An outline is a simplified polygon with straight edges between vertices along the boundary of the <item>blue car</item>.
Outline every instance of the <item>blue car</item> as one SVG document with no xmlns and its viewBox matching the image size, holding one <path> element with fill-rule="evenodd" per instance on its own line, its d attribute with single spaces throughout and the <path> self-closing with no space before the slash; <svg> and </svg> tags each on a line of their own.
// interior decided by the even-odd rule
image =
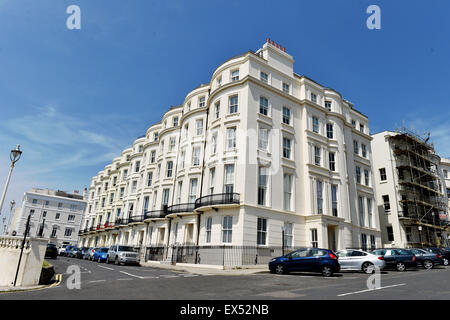
<svg viewBox="0 0 450 320">
<path fill-rule="evenodd" d="M 294 271 L 305 271 L 322 273 L 323 276 L 328 277 L 332 276 L 336 272 L 340 272 L 340 267 L 337 255 L 332 251 L 327 249 L 313 248 L 302 248 L 280 257 L 272 259 L 269 263 L 269 269 L 271 273 L 283 274 Z"/>
<path fill-rule="evenodd" d="M 66 247 L 64 252 L 64 256 L 70 256 L 71 251 L 74 247 L 75 249 L 75 246 L 69 245 L 67 246 Z"/>
<path fill-rule="evenodd" d="M 438 265 L 444 265 L 442 255 L 427 251 L 425 249 L 417 248 L 408 249 L 411 251 L 415 254 L 417 263 L 422 266 L 426 269 L 431 269 L 435 266 Z"/>
<path fill-rule="evenodd" d="M 93 254 L 93 259 L 94 261 L 98 261 L 99 263 L 104 262 L 106 261 L 107 257 L 107 255 L 109 248 L 105 247 L 100 247 L 95 250 Z"/>
</svg>

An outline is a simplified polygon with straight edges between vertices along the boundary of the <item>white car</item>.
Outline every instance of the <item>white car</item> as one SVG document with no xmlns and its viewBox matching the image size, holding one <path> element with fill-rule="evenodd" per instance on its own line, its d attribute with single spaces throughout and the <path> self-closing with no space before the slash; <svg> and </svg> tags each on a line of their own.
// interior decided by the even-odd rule
<svg viewBox="0 0 450 320">
<path fill-rule="evenodd" d="M 62 247 L 58 248 L 58 255 L 64 255 L 65 251 L 65 249 L 67 245 L 63 245 Z"/>
<path fill-rule="evenodd" d="M 362 271 L 366 273 L 372 273 L 375 271 L 375 267 L 379 267 L 379 270 L 383 270 L 386 264 L 383 257 L 372 254 L 361 250 L 351 249 L 341 250 L 337 252 L 338 260 L 341 267 L 341 271 L 348 270 L 358 271 Z"/>
</svg>

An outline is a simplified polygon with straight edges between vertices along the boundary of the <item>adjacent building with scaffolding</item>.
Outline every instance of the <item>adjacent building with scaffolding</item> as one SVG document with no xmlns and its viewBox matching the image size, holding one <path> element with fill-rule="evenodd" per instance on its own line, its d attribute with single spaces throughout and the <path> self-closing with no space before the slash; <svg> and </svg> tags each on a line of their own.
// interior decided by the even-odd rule
<svg viewBox="0 0 450 320">
<path fill-rule="evenodd" d="M 383 247 L 403 247 L 448 246 L 448 202 L 446 194 L 444 178 L 440 166 L 441 159 L 434 150 L 433 144 L 429 142 L 429 138 L 423 138 L 405 129 L 394 131 L 384 131 L 373 135 L 372 149 L 377 151 L 373 153 L 373 161 L 377 194 L 377 204 L 379 213 L 382 236 Z"/>
</svg>

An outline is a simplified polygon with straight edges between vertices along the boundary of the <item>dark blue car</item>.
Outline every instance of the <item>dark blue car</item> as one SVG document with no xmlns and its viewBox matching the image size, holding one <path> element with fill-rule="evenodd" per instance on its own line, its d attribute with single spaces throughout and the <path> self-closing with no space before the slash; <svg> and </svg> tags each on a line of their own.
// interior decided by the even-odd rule
<svg viewBox="0 0 450 320">
<path fill-rule="evenodd" d="M 425 248 L 423 249 L 429 252 L 434 253 L 441 256 L 442 258 L 444 267 L 449 265 L 450 257 L 450 248 L 441 248 L 431 247 L 429 248 Z"/>
<path fill-rule="evenodd" d="M 375 249 L 370 253 L 383 257 L 386 263 L 386 269 L 393 268 L 397 270 L 402 272 L 409 268 L 416 268 L 417 264 L 416 257 L 413 252 L 407 249 L 397 248 L 385 248 L 381 249 Z"/>
<path fill-rule="evenodd" d="M 95 250 L 93 254 L 93 260 L 96 261 L 101 262 L 105 262 L 107 258 L 107 255 L 109 248 L 105 247 L 100 247 Z"/>
<path fill-rule="evenodd" d="M 422 266 L 426 269 L 432 269 L 434 266 L 439 265 L 443 265 L 443 262 L 442 255 L 427 251 L 425 249 L 417 248 L 413 248 L 409 250 L 411 251 L 415 254 L 417 263 Z"/>
<path fill-rule="evenodd" d="M 328 277 L 332 276 L 336 272 L 340 272 L 340 266 L 338 262 L 338 258 L 336 254 L 330 250 L 317 248 L 302 248 L 280 257 L 272 259 L 269 263 L 269 268 L 270 272 L 280 274 L 296 271 L 300 271 L 317 272 L 322 273 L 323 276 Z"/>
</svg>

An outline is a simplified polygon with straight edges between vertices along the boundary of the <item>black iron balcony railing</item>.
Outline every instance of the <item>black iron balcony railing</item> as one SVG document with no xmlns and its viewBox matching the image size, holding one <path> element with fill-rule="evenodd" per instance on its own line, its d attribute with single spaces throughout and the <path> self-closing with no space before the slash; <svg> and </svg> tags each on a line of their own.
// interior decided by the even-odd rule
<svg viewBox="0 0 450 320">
<path fill-rule="evenodd" d="M 146 218 L 146 217 L 145 213 L 144 215 L 134 216 L 129 217 L 129 223 L 143 222 Z"/>
<path fill-rule="evenodd" d="M 129 223 L 129 219 L 122 219 L 120 218 L 116 220 L 115 223 L 116 227 L 118 225 L 127 225 Z"/>
<path fill-rule="evenodd" d="M 240 194 L 238 193 L 224 193 L 220 194 L 214 194 L 206 196 L 199 198 L 195 201 L 195 208 L 199 208 L 199 207 L 216 205 L 227 204 L 239 204 L 240 202 Z"/>
<path fill-rule="evenodd" d="M 167 210 L 154 210 L 150 211 L 144 211 L 145 219 L 152 218 L 163 218 L 168 214 Z"/>
<path fill-rule="evenodd" d="M 195 203 L 184 203 L 180 204 L 177 204 L 170 206 L 167 208 L 168 214 L 178 213 L 187 212 L 192 212 L 195 208 Z"/>
<path fill-rule="evenodd" d="M 89 229 L 89 231 L 95 231 L 96 230 L 96 226 L 91 226 Z"/>
</svg>

